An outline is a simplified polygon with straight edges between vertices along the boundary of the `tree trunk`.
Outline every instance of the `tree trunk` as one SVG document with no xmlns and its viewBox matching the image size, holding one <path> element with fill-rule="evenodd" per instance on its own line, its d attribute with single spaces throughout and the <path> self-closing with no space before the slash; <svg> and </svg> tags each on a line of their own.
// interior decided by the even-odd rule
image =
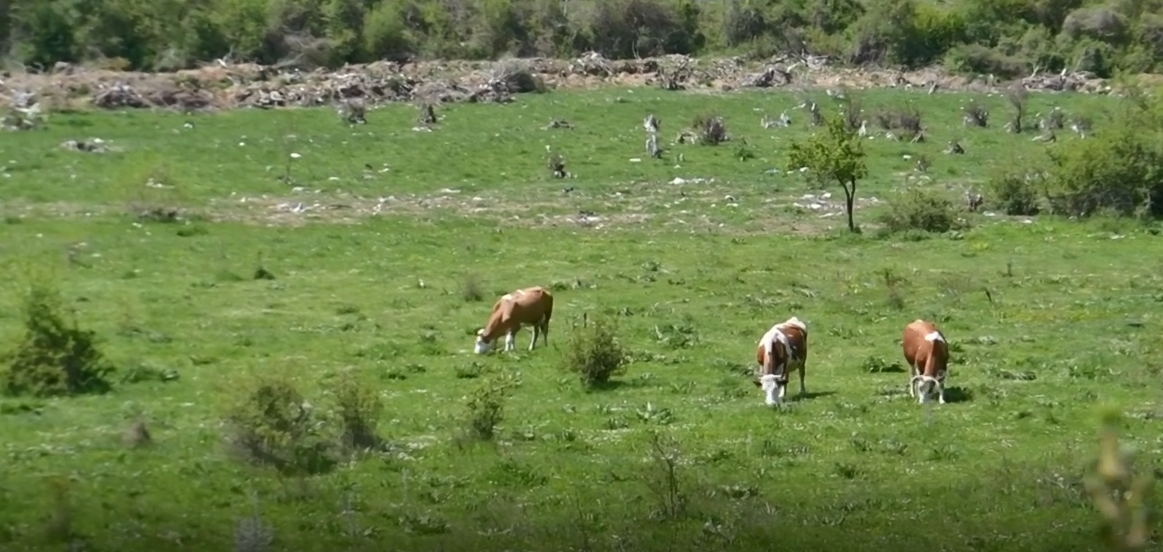
<svg viewBox="0 0 1163 552">
<path fill-rule="evenodd" d="M 857 230 L 854 220 L 854 199 L 856 187 L 856 181 L 852 181 L 847 183 L 841 183 L 845 193 L 846 207 L 846 211 L 849 231 L 855 233 Z"/>
</svg>

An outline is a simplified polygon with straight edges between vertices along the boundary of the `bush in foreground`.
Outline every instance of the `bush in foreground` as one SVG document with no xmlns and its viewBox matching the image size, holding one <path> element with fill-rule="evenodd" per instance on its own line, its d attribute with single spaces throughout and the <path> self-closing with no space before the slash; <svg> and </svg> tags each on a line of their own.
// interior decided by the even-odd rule
<svg viewBox="0 0 1163 552">
<path fill-rule="evenodd" d="M 273 467 L 281 473 L 295 475 L 312 475 L 328 471 L 336 465 L 335 444 L 324 432 L 325 427 L 313 409 L 291 381 L 281 378 L 266 375 L 246 388 L 226 414 L 227 441 L 236 457 L 254 465 Z"/>
<path fill-rule="evenodd" d="M 505 419 L 504 407 L 510 391 L 517 383 L 510 375 L 486 378 L 470 395 L 465 407 L 465 437 L 481 441 L 489 441 L 496 435 L 496 427 Z"/>
<path fill-rule="evenodd" d="M 16 396 L 22 395 L 44 397 L 106 392 L 111 389 L 110 379 L 115 370 L 104 358 L 97 346 L 95 333 L 78 327 L 75 320 L 66 322 L 61 312 L 62 306 L 58 293 L 49 287 L 37 284 L 30 288 L 24 300 L 23 311 L 25 332 L 15 349 L 6 356 L 7 369 L 3 372 L 3 387 L 6 394 Z"/>
<path fill-rule="evenodd" d="M 587 325 L 575 329 L 567 343 L 562 360 L 564 369 L 577 375 L 585 387 L 592 388 L 606 384 L 611 377 L 623 374 L 627 360 L 627 355 L 617 338 L 615 325 L 607 319 L 597 318 Z"/>
<path fill-rule="evenodd" d="M 378 433 L 378 424 L 384 410 L 384 402 L 374 386 L 368 385 L 356 373 L 346 372 L 340 376 L 333 389 L 336 406 L 336 415 L 340 428 L 340 441 L 343 448 L 348 451 L 353 451 L 373 449 L 381 445 L 382 441 Z"/>
</svg>

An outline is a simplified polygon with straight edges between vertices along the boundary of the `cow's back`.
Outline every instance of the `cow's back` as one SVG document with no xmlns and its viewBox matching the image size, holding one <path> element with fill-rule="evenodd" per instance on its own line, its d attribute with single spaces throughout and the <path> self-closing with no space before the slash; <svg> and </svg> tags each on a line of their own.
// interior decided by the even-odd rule
<svg viewBox="0 0 1163 552">
<path fill-rule="evenodd" d="M 794 325 L 781 325 L 780 329 L 787 338 L 792 351 L 788 351 L 789 361 L 794 362 L 802 362 L 806 361 L 808 351 L 807 338 L 807 332 L 801 327 Z"/>
<path fill-rule="evenodd" d="M 552 313 L 553 298 L 550 292 L 538 286 L 524 289 L 513 293 L 508 303 L 508 312 L 506 318 L 511 318 L 523 323 L 532 323 L 540 321 L 548 313 Z"/>
<path fill-rule="evenodd" d="M 919 354 L 923 351 L 927 353 L 929 346 L 947 347 L 943 340 L 941 343 L 932 343 L 926 340 L 926 336 L 933 332 L 940 332 L 933 323 L 922 319 L 919 319 L 912 322 L 905 327 L 902 337 L 902 345 L 906 360 L 912 364 L 916 362 Z"/>
</svg>

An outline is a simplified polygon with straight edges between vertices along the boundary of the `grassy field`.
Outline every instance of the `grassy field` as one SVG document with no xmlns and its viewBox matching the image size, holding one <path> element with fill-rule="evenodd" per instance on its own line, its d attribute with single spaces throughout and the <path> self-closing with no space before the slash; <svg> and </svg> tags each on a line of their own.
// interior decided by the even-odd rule
<svg viewBox="0 0 1163 552">
<path fill-rule="evenodd" d="M 722 550 L 742 548 L 864 550 L 1097 550 L 1097 516 L 1079 481 L 1094 454 L 1100 405 L 1123 410 L 1122 437 L 1153 458 L 1160 450 L 1158 328 L 1163 242 L 1140 226 L 1108 220 L 1083 223 L 965 213 L 971 229 L 918 241 L 843 233 L 842 193 L 810 190 L 802 177 L 783 175 L 787 145 L 811 132 L 798 96 L 777 94 L 683 95 L 642 89 L 524 95 L 515 105 L 449 105 L 433 132 L 413 132 L 414 107 L 396 106 L 370 112 L 368 125 L 348 128 L 329 110 L 182 115 L 138 112 L 54 115 L 47 130 L 10 134 L 0 143 L 0 229 L 0 337 L 14 345 L 22 333 L 21 300 L 29 281 L 52 282 L 119 371 L 110 394 L 57 399 L 1 399 L 0 541 L 6 550 L 61 549 L 55 538 L 86 541 L 88 550 L 237 549 L 238 525 L 257 513 L 272 532 L 276 550 Z M 334 408 L 329 383 L 353 369 L 386 403 L 379 423 L 388 445 L 311 477 L 287 476 L 235 460 L 223 442 L 225 412 L 258 377 L 292 380 L 320 413 Z M 877 212 L 907 185 L 928 186 L 958 196 L 1001 168 L 1031 164 L 1047 146 L 1003 132 L 1005 99 L 977 97 L 995 113 L 991 129 L 965 129 L 960 125 L 962 95 L 868 92 L 866 109 L 916 102 L 930 130 L 927 144 L 867 140 L 870 174 L 858 191 L 857 221 L 872 229 Z M 473 336 L 499 294 L 528 285 L 549 286 L 558 298 L 548 348 L 527 352 L 529 329 L 519 334 L 517 354 L 471 355 Z M 756 340 L 772 324 L 795 314 L 809 326 L 808 396 L 771 410 L 749 378 Z M 936 320 L 953 344 L 950 404 L 921 406 L 908 397 L 898 341 L 903 325 L 919 316 Z M 615 385 L 587 393 L 561 366 L 561 354 L 583 317 L 610 316 L 632 361 Z M 664 161 L 646 158 L 641 120 L 648 111 L 660 117 L 666 144 L 697 115 L 712 111 L 724 116 L 734 140 L 718 146 L 668 145 Z M 493 440 L 477 442 L 464 438 L 469 401 L 503 375 L 513 384 Z M 1101 121 L 1113 98 L 1035 95 L 1030 112 L 1060 107 Z M 147 422 L 154 445 L 129 449 L 121 435 L 139 416 Z M 554 180 L 545 167 L 545 145 L 564 155 L 574 179 Z M 107 141 L 107 153 L 66 151 L 60 142 L 94 138 Z M 758 119 L 789 109 L 790 129 L 762 129 Z M 182 222 L 150 221 L 164 207 L 182 207 Z M 912 170 L 918 154 L 932 159 L 927 182 Z M 541 130 L 553 118 L 568 119 L 576 130 Z M 961 140 L 966 156 L 941 154 L 950 139 Z"/>
</svg>

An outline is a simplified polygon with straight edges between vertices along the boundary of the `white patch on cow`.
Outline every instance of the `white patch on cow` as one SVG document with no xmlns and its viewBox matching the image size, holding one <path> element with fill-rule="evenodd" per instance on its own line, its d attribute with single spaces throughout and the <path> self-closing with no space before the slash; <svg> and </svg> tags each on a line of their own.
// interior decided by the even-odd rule
<svg viewBox="0 0 1163 552">
<path fill-rule="evenodd" d="M 790 350 L 789 342 L 787 336 L 783 332 L 781 328 L 782 324 L 778 324 L 771 327 L 764 335 L 761 339 L 759 344 L 765 348 L 765 352 L 769 354 L 772 352 L 774 341 L 778 340 L 780 343 L 784 344 L 786 350 Z"/>
<path fill-rule="evenodd" d="M 484 329 L 480 329 L 482 330 L 478 330 L 477 335 L 476 341 L 474 349 L 475 353 L 479 355 L 488 352 L 491 344 L 483 340 Z"/>
<path fill-rule="evenodd" d="M 782 397 L 782 393 L 779 393 L 779 386 L 777 380 L 777 376 L 768 374 L 760 377 L 761 388 L 765 394 L 765 403 L 770 406 L 777 405 Z"/>
<path fill-rule="evenodd" d="M 502 295 L 502 300 L 506 302 L 512 302 L 517 298 L 523 296 L 526 292 L 523 290 L 516 290 L 503 296 Z"/>
<path fill-rule="evenodd" d="M 944 341 L 943 337 L 939 331 L 933 331 L 926 335 L 925 335 L 924 339 L 930 342 Z"/>
</svg>

